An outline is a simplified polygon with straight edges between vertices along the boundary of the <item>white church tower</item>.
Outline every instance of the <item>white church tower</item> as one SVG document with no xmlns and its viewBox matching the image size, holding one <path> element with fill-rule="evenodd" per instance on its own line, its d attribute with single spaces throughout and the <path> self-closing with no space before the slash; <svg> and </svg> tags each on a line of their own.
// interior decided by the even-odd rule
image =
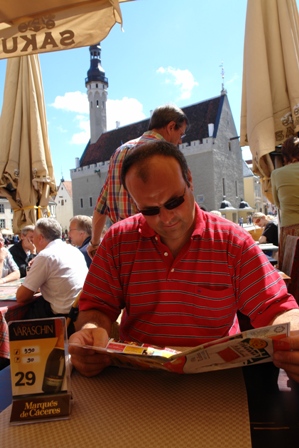
<svg viewBox="0 0 299 448">
<path fill-rule="evenodd" d="M 108 86 L 108 78 L 105 77 L 105 73 L 101 65 L 101 49 L 100 44 L 89 46 L 90 56 L 90 68 L 87 73 L 87 77 L 85 80 L 90 110 L 90 142 L 91 144 L 95 143 L 103 132 L 106 132 L 107 128 L 106 115 L 107 90 Z"/>
</svg>

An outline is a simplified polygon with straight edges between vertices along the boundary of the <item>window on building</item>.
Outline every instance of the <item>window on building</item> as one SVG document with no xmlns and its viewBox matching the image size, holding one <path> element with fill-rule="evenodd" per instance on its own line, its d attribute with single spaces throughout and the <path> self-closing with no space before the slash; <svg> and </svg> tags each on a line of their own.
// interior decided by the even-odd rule
<svg viewBox="0 0 299 448">
<path fill-rule="evenodd" d="M 225 181 L 224 177 L 222 180 L 222 192 L 223 196 L 226 196 Z"/>
<path fill-rule="evenodd" d="M 83 208 L 83 198 L 81 198 L 80 201 L 80 207 Z"/>
<path fill-rule="evenodd" d="M 237 198 L 238 196 L 238 183 L 239 182 L 235 181 L 235 194 Z"/>
<path fill-rule="evenodd" d="M 93 204 L 93 202 L 92 197 L 89 197 L 89 204 L 91 208 Z"/>
<path fill-rule="evenodd" d="M 61 200 L 61 204 L 63 207 L 64 203 L 64 200 Z"/>
<path fill-rule="evenodd" d="M 0 204 L 0 213 L 4 213 L 5 211 L 4 204 Z"/>
<path fill-rule="evenodd" d="M 0 227 L 1 229 L 5 228 L 5 219 L 0 219 Z"/>
<path fill-rule="evenodd" d="M 96 100 L 96 107 L 99 108 L 99 102 L 100 101 Z"/>
</svg>

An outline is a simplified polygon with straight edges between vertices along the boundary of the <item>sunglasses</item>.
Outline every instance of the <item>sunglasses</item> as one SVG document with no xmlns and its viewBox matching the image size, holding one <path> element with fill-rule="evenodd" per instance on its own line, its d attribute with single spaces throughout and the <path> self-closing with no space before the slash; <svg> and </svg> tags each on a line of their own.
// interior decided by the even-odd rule
<svg viewBox="0 0 299 448">
<path fill-rule="evenodd" d="M 157 215 L 160 213 L 160 209 L 163 207 L 167 209 L 168 210 L 172 210 L 178 207 L 184 202 L 184 198 L 186 190 L 186 185 L 182 196 L 180 196 L 171 199 L 161 206 L 157 206 L 149 207 L 145 209 L 137 210 L 145 216 L 152 216 Z"/>
</svg>

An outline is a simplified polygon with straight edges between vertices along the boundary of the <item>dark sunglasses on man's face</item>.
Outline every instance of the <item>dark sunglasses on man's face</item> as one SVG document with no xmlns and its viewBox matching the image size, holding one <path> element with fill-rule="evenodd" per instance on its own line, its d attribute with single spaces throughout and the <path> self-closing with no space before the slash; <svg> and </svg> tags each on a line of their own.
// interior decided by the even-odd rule
<svg viewBox="0 0 299 448">
<path fill-rule="evenodd" d="M 168 210 L 172 210 L 178 207 L 184 202 L 184 198 L 186 189 L 186 185 L 182 196 L 179 196 L 175 198 L 169 199 L 166 203 L 159 207 L 160 206 L 149 207 L 145 209 L 139 210 L 137 210 L 145 216 L 152 216 L 157 215 L 160 213 L 160 209 L 163 207 L 167 209 Z"/>
</svg>

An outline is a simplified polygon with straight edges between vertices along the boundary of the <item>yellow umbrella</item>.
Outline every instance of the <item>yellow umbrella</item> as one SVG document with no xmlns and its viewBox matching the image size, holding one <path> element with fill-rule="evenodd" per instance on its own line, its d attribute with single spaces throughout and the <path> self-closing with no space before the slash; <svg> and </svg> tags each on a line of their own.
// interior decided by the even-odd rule
<svg viewBox="0 0 299 448">
<path fill-rule="evenodd" d="M 248 0 L 247 7 L 244 52 L 240 142 L 242 147 L 249 145 L 253 159 L 253 171 L 262 178 L 264 192 L 268 199 L 273 203 L 270 181 L 271 170 L 275 169 L 273 159 L 270 154 L 290 136 L 299 131 L 299 20 L 297 6 L 295 0 Z"/>
<path fill-rule="evenodd" d="M 18 233 L 21 228 L 28 224 L 35 223 L 37 218 L 46 214 L 49 196 L 55 193 L 56 189 L 48 138 L 46 117 L 40 68 L 38 55 L 31 55 L 8 60 L 7 66 L 4 95 L 0 125 L 1 144 L 0 161 L 0 195 L 6 197 L 10 202 L 14 212 L 13 225 L 14 232 Z"/>
<path fill-rule="evenodd" d="M 131 0 L 33 0 L 27 1 L 21 0 L 1 1 L 0 14 L 0 58 L 6 58 L 73 48 L 97 44 L 104 39 L 116 22 L 123 23 L 119 3 Z"/>
</svg>

